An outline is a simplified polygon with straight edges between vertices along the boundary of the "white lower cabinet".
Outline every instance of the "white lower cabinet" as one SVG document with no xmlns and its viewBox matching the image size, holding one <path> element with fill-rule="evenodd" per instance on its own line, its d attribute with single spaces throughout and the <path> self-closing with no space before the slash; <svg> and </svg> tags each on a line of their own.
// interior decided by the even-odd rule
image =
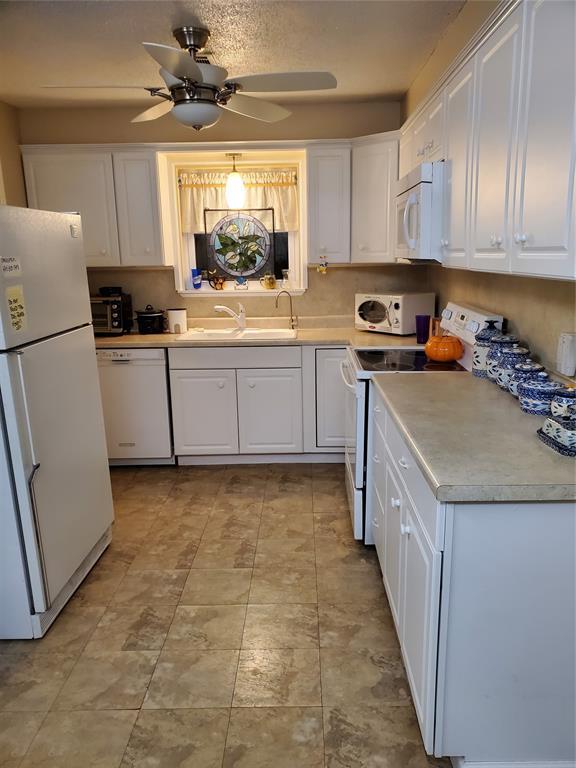
<svg viewBox="0 0 576 768">
<path fill-rule="evenodd" d="M 434 741 L 434 723 L 439 605 L 442 554 L 432 547 L 409 500 L 405 496 L 402 520 L 400 525 L 402 570 L 401 577 L 402 586 L 400 639 L 406 671 L 409 680 L 415 708 L 422 732 L 425 748 L 431 753 Z"/>
<path fill-rule="evenodd" d="M 316 375 L 316 446 L 330 448 L 338 447 L 343 448 L 344 444 L 345 418 L 344 420 L 345 386 L 342 380 L 340 365 L 346 356 L 346 349 L 332 348 L 334 349 L 316 349 L 315 371 Z"/>
<path fill-rule="evenodd" d="M 302 382 L 301 369 L 277 369 L 250 369 L 237 371 L 239 443 L 241 453 L 253 454 L 266 453 L 302 453 Z"/>
<path fill-rule="evenodd" d="M 170 375 L 173 419 L 174 449 L 176 455 L 237 454 L 239 450 L 238 433 L 238 414 L 236 390 L 236 370 L 171 370 Z"/>
<path fill-rule="evenodd" d="M 386 462 L 383 468 L 386 478 L 386 498 L 384 506 L 384 556 L 383 577 L 393 617 L 399 634 L 401 634 L 401 534 L 402 510 L 403 495 L 390 463 Z"/>
</svg>

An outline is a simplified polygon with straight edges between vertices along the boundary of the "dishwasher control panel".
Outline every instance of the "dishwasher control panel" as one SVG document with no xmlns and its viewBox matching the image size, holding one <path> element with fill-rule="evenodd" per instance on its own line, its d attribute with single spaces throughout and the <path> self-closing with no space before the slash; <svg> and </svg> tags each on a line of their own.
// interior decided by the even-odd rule
<svg viewBox="0 0 576 768">
<path fill-rule="evenodd" d="M 98 349 L 96 353 L 99 362 L 109 361 L 116 362 L 141 361 L 146 362 L 159 361 L 165 363 L 165 349 L 148 349 Z"/>
</svg>

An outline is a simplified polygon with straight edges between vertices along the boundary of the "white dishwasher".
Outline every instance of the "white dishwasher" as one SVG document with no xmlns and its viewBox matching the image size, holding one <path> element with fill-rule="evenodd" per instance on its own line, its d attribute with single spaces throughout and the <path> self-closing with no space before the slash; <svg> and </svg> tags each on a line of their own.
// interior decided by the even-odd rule
<svg viewBox="0 0 576 768">
<path fill-rule="evenodd" d="M 150 464 L 155 460 L 165 463 L 172 458 L 172 447 L 165 349 L 99 349 L 97 356 L 109 459 L 137 463 L 140 459 Z"/>
</svg>

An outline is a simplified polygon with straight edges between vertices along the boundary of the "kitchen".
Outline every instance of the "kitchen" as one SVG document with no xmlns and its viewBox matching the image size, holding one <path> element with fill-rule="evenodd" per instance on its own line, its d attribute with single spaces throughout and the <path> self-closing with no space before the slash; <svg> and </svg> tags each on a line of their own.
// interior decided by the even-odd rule
<svg viewBox="0 0 576 768">
<path fill-rule="evenodd" d="M 329 3 L 333 25 L 314 3 L 244 4 L 229 18 L 217 4 L 163 4 L 113 3 L 115 23 L 92 42 L 90 32 L 107 14 L 101 3 L 7 3 L 0 39 L 7 72 L 20 69 L 21 80 L 0 85 L 0 222 L 2 229 L 2 480 L 5 487 L 0 554 L 0 766 L 395 766 L 575 766 L 574 278 L 574 2 L 469 2 Z M 200 67 L 219 81 L 217 122 L 196 133 L 183 109 L 205 108 L 180 84 Z M 234 18 L 244 42 L 260 28 L 263 62 L 228 40 Z M 119 86 L 155 83 L 160 62 L 165 97 Z M 232 175 L 239 173 L 244 201 L 226 196 Z M 357 50 L 349 73 L 341 63 L 343 41 Z M 271 85 L 251 78 L 275 70 L 288 72 Z M 129 122 L 150 106 L 165 117 Z M 34 38 L 39 50 L 23 55 L 23 40 Z M 240 230 L 249 247 L 229 246 Z M 214 113 L 195 111 L 193 120 L 214 120 Z M 98 65 L 83 62 L 77 41 Z M 248 120 L 242 110 L 271 120 Z"/>
</svg>

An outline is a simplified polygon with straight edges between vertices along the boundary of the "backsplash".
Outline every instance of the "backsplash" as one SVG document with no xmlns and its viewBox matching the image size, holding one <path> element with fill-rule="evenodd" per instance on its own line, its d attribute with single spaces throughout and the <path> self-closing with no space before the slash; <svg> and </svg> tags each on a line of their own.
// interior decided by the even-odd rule
<svg viewBox="0 0 576 768">
<path fill-rule="evenodd" d="M 308 270 L 308 290 L 301 296 L 294 296 L 294 311 L 301 318 L 321 317 L 325 320 L 330 317 L 347 317 L 347 324 L 353 323 L 354 299 L 355 293 L 413 291 L 426 290 L 428 268 L 423 265 L 391 265 L 376 267 L 329 267 L 325 275 L 319 274 L 314 267 Z M 278 310 L 273 306 L 277 290 L 271 291 L 269 296 L 255 297 L 244 296 L 240 293 L 210 293 L 205 298 L 200 296 L 188 299 L 179 295 L 174 289 L 174 276 L 171 269 L 157 270 L 120 269 L 106 270 L 88 270 L 90 289 L 95 294 L 100 286 L 119 285 L 127 292 L 132 294 L 134 309 L 140 309 L 149 304 L 161 309 L 181 307 L 187 309 L 188 317 L 218 317 L 213 310 L 214 303 L 233 303 L 240 301 L 244 304 L 249 317 L 288 317 L 288 301 L 283 300 Z"/>
<path fill-rule="evenodd" d="M 450 300 L 500 313 L 508 320 L 508 328 L 528 344 L 534 356 L 548 368 L 555 369 L 558 338 L 561 331 L 576 331 L 576 294 L 573 283 L 568 281 L 552 280 L 449 269 L 434 265 L 429 268 L 430 289 L 436 292 L 440 308 Z"/>
</svg>

